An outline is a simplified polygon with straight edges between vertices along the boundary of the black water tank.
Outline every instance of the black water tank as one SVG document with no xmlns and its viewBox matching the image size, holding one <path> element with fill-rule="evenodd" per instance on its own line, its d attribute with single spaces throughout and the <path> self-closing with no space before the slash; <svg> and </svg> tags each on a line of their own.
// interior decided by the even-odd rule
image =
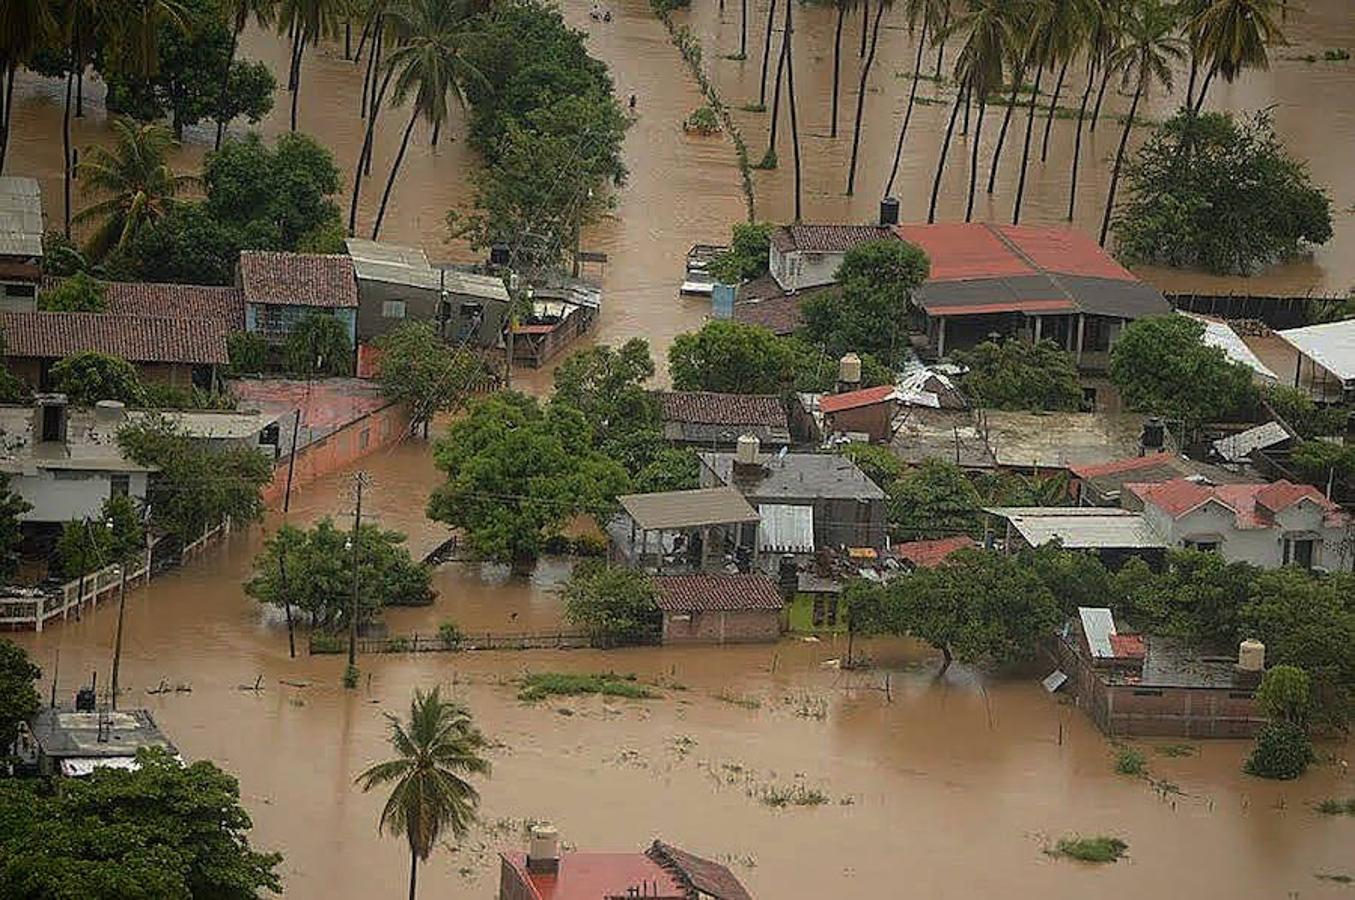
<svg viewBox="0 0 1355 900">
<path fill-rule="evenodd" d="M 508 244 L 499 243 L 491 245 L 490 252 L 490 265 L 498 267 L 505 267 L 509 265 L 510 259 L 510 252 Z"/>
<path fill-rule="evenodd" d="M 1147 419 L 1144 424 L 1141 441 L 1145 451 L 1157 452 L 1163 449 L 1165 442 L 1165 425 L 1163 420 L 1159 417 L 1154 416 Z"/>
<path fill-rule="evenodd" d="M 900 201 L 895 197 L 887 197 L 880 200 L 879 211 L 879 224 L 883 226 L 899 225 L 900 209 Z"/>
</svg>

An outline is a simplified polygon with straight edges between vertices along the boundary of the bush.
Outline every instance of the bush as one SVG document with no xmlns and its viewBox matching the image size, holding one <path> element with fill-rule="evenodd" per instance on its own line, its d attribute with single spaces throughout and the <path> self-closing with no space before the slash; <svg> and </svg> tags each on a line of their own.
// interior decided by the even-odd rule
<svg viewBox="0 0 1355 900">
<path fill-rule="evenodd" d="M 53 389 L 66 395 L 73 406 L 91 406 L 102 400 L 115 400 L 130 404 L 142 403 L 144 392 L 135 369 L 127 360 L 91 351 L 84 351 L 64 358 L 52 367 L 51 374 Z"/>
<path fill-rule="evenodd" d="M 1119 774 L 1135 776 L 1141 776 L 1147 773 L 1147 766 L 1146 759 L 1143 753 L 1133 748 L 1123 746 L 1117 748 L 1116 763 L 1115 769 Z"/>
<path fill-rule="evenodd" d="M 228 335 L 227 343 L 231 374 L 258 374 L 264 370 L 267 360 L 268 343 L 262 335 L 252 332 L 235 332 Z"/>
<path fill-rule="evenodd" d="M 705 135 L 717 134 L 721 129 L 721 125 L 718 115 L 710 106 L 702 106 L 692 112 L 684 122 L 684 130 L 691 131 Z"/>
<path fill-rule="evenodd" d="M 345 652 L 347 637 L 336 632 L 328 631 L 313 631 L 310 636 L 309 644 L 311 654 L 329 654 Z"/>
<path fill-rule="evenodd" d="M 464 638 L 464 634 L 457 624 L 451 621 L 445 621 L 438 626 L 438 638 L 443 644 L 445 648 L 452 649 L 458 647 Z"/>
<path fill-rule="evenodd" d="M 999 343 L 985 341 L 969 352 L 956 354 L 957 360 L 970 368 L 962 381 L 962 388 L 977 405 L 1004 410 L 1076 410 L 1081 406 L 1082 392 L 1074 358 L 1048 339 L 1033 345 L 1016 339 Z"/>
<path fill-rule="evenodd" d="M 348 665 L 345 668 L 342 678 L 342 684 L 345 689 L 355 689 L 358 685 L 360 674 L 358 668 L 354 665 Z"/>
<path fill-rule="evenodd" d="M 82 272 L 78 272 L 70 277 L 63 280 L 55 287 L 40 294 L 37 302 L 38 310 L 57 312 L 104 312 L 107 307 L 106 294 L 107 286 Z"/>
<path fill-rule="evenodd" d="M 1117 838 L 1105 836 L 1098 836 L 1085 838 L 1076 836 L 1060 839 L 1057 845 L 1057 853 L 1066 856 L 1086 862 L 1101 863 L 1115 862 L 1123 856 L 1128 847 L 1127 843 Z"/>
<path fill-rule="evenodd" d="M 519 681 L 518 700 L 533 702 L 552 696 L 568 696 L 596 694 L 634 699 L 652 699 L 660 696 L 648 686 L 638 683 L 634 674 L 620 675 L 613 673 L 581 674 L 547 672 L 526 674 Z"/>
<path fill-rule="evenodd" d="M 1315 755 L 1306 731 L 1302 727 L 1287 721 L 1273 721 L 1265 726 L 1258 735 L 1253 753 L 1244 766 L 1244 772 L 1259 777 L 1278 780 L 1290 780 L 1300 777 L 1314 760 Z"/>
<path fill-rule="evenodd" d="M 306 377 L 329 375 L 342 376 L 351 374 L 353 361 L 352 346 L 347 329 L 335 316 L 326 313 L 312 312 L 303 319 L 288 336 L 284 349 L 284 354 L 287 370 L 290 374 Z"/>
</svg>

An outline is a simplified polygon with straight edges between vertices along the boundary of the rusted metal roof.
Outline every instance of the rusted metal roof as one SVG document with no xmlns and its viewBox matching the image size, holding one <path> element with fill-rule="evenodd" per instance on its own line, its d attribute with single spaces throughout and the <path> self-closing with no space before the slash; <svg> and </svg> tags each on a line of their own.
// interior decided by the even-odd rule
<svg viewBox="0 0 1355 900">
<path fill-rule="evenodd" d="M 897 388 L 892 385 L 882 385 L 876 387 L 822 396 L 819 401 L 819 411 L 827 414 L 874 405 L 899 399 Z"/>
<path fill-rule="evenodd" d="M 771 578 L 761 573 L 746 574 L 702 573 L 701 574 L 658 576 L 653 579 L 658 607 L 665 612 L 737 611 L 754 609 L 779 610 L 784 606 L 784 601 Z"/>
<path fill-rule="evenodd" d="M 676 873 L 686 885 L 698 892 L 701 897 L 709 897 L 713 900 L 752 900 L 752 896 L 726 866 L 690 853 L 655 839 L 646 855 L 667 869 Z"/>
</svg>

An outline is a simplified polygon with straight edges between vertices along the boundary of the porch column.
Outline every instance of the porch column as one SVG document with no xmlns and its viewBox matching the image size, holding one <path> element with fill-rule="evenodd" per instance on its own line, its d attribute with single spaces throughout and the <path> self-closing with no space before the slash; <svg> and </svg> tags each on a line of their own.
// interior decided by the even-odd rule
<svg viewBox="0 0 1355 900">
<path fill-rule="evenodd" d="M 1034 332 L 1033 343 L 1039 343 L 1042 331 L 1042 316 L 1038 315 L 1034 317 Z"/>
<path fill-rule="evenodd" d="M 698 563 L 698 567 L 700 571 L 705 571 L 707 567 L 707 562 L 709 553 L 710 535 L 710 530 L 708 526 L 703 526 L 701 530 L 701 538 L 702 542 L 701 551 Z"/>
<path fill-rule="evenodd" d="M 938 357 L 943 357 L 945 352 L 946 322 L 946 318 L 940 317 L 939 322 L 937 345 L 937 353 Z"/>
<path fill-rule="evenodd" d="M 1085 321 L 1085 314 L 1079 313 L 1077 323 L 1076 346 L 1076 359 L 1079 364 L 1082 356 L 1084 345 Z"/>
</svg>

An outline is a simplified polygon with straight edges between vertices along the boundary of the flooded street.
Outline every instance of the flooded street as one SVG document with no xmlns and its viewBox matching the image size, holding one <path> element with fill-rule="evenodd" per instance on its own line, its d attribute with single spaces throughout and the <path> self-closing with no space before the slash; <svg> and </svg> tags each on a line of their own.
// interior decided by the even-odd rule
<svg viewBox="0 0 1355 900">
<path fill-rule="evenodd" d="M 1344 897 L 1352 890 L 1318 875 L 1355 873 L 1355 819 L 1315 814 L 1316 800 L 1355 795 L 1355 780 L 1321 763 L 1298 783 L 1264 783 L 1240 773 L 1247 743 L 1212 740 L 1184 759 L 1147 752 L 1152 776 L 1180 787 L 1177 795 L 1115 773 L 1109 744 L 1081 713 L 1046 695 L 1035 679 L 984 682 L 957 666 L 939 680 L 931 652 L 899 641 L 869 646 L 876 668 L 851 675 L 825 665 L 846 651 L 831 641 L 744 647 L 363 656 L 361 690 L 340 689 L 343 656 L 289 657 L 282 614 L 262 608 L 242 591 L 265 531 L 255 526 L 128 598 L 122 680 L 133 704 L 148 706 L 188 759 L 211 758 L 239 777 L 257 846 L 283 851 L 287 898 L 357 900 L 403 891 L 406 845 L 376 833 L 381 798 L 354 789 L 354 773 L 387 753 L 383 712 L 402 712 L 414 687 L 448 686 L 496 743 L 493 777 L 482 784 L 484 829 L 459 849 L 436 851 L 420 879 L 428 896 L 486 899 L 496 895 L 498 849 L 520 846 L 523 821 L 548 818 L 579 849 L 638 850 L 655 836 L 727 862 L 757 897 Z M 703 100 L 644 0 L 615 3 L 612 23 L 588 23 L 585 4 L 572 0 L 565 13 L 592 33 L 591 50 L 610 64 L 621 97 L 636 93 L 638 118 L 625 143 L 631 174 L 613 217 L 591 230 L 584 247 L 609 253 L 599 341 L 647 336 L 659 360 L 673 336 L 703 321 L 709 301 L 675 299 L 684 251 L 692 242 L 722 239 L 745 212 L 733 151 L 726 139 L 686 137 L 679 124 Z M 1354 66 L 1278 59 L 1355 43 L 1349 0 L 1309 0 L 1287 25 L 1293 47 L 1277 49 L 1272 70 L 1212 88 L 1210 105 L 1247 110 L 1274 103 L 1278 132 L 1333 196 L 1336 237 L 1310 261 L 1286 265 L 1248 282 L 1180 273 L 1145 272 L 1161 288 L 1271 292 L 1338 291 L 1355 282 Z M 796 83 L 805 151 L 806 220 L 873 219 L 911 75 L 910 38 L 899 26 L 884 30 L 868 104 L 857 195 L 842 197 L 856 88 L 858 15 L 849 20 L 844 52 L 841 137 L 826 139 L 833 12 L 798 6 Z M 562 562 L 545 562 L 529 582 L 495 567 L 447 565 L 436 572 L 436 605 L 386 613 L 392 632 L 431 632 L 448 620 L 468 631 L 548 629 L 558 624 Z M 437 259 L 466 253 L 445 243 L 444 213 L 471 196 L 465 172 L 476 166 L 456 113 L 436 150 L 419 127 L 393 194 L 383 238 L 423 245 Z M 422 513 L 437 474 L 425 443 L 412 441 L 365 459 L 364 514 L 423 546 L 446 533 Z M 361 136 L 357 107 L 362 73 L 331 44 L 305 58 L 299 124 L 330 146 L 349 186 Z M 40 176 L 50 225 L 60 222 L 60 83 L 20 76 L 8 173 Z M 112 604 L 38 634 L 15 635 L 51 678 L 58 655 L 63 698 L 96 669 L 105 683 L 117 613 Z M 749 61 L 718 58 L 737 49 L 739 5 L 702 2 L 687 14 L 729 105 L 755 101 L 765 4 L 751 4 Z M 630 672 L 664 687 L 664 698 L 644 702 L 586 698 L 522 705 L 508 681 L 527 669 Z M 905 221 L 923 218 L 947 108 L 918 106 L 897 183 Z M 1055 119 L 1049 164 L 1032 162 L 1024 222 L 1059 222 L 1065 207 L 1072 122 Z M 1090 229 L 1098 222 L 1118 130 L 1105 120 L 1085 146 L 1077 225 Z M 1047 844 L 1070 832 L 1113 834 L 1129 842 L 1128 860 L 1095 869 L 1043 854 Z M 295 495 L 289 521 L 352 517 L 347 474 L 339 472 Z M 383 113 L 372 180 L 365 182 L 359 229 L 369 228 L 406 113 Z M 784 220 L 791 208 L 788 134 L 779 171 L 755 173 L 758 217 Z M 980 198 L 980 217 L 1008 220 L 1021 132 L 1012 131 L 994 198 Z M 824 806 L 777 810 L 758 801 L 758 791 L 799 782 L 829 796 Z M 968 152 L 957 135 L 939 216 L 961 213 Z M 107 140 L 100 85 L 91 80 L 75 146 Z M 284 70 L 285 40 L 251 31 L 243 51 Z M 736 112 L 755 160 L 765 148 L 766 114 Z M 212 140 L 207 126 L 190 130 L 179 163 L 195 167 Z M 281 91 L 263 132 L 285 131 L 288 95 Z M 191 684 L 192 693 L 145 694 L 160 681 Z M 982 130 L 985 147 L 995 141 L 1001 110 L 994 110 Z M 520 383 L 541 391 L 549 376 L 535 372 Z M 1349 744 L 1318 748 L 1348 760 Z M 1166 105 L 1157 97 L 1146 114 L 1160 117 Z"/>
</svg>

